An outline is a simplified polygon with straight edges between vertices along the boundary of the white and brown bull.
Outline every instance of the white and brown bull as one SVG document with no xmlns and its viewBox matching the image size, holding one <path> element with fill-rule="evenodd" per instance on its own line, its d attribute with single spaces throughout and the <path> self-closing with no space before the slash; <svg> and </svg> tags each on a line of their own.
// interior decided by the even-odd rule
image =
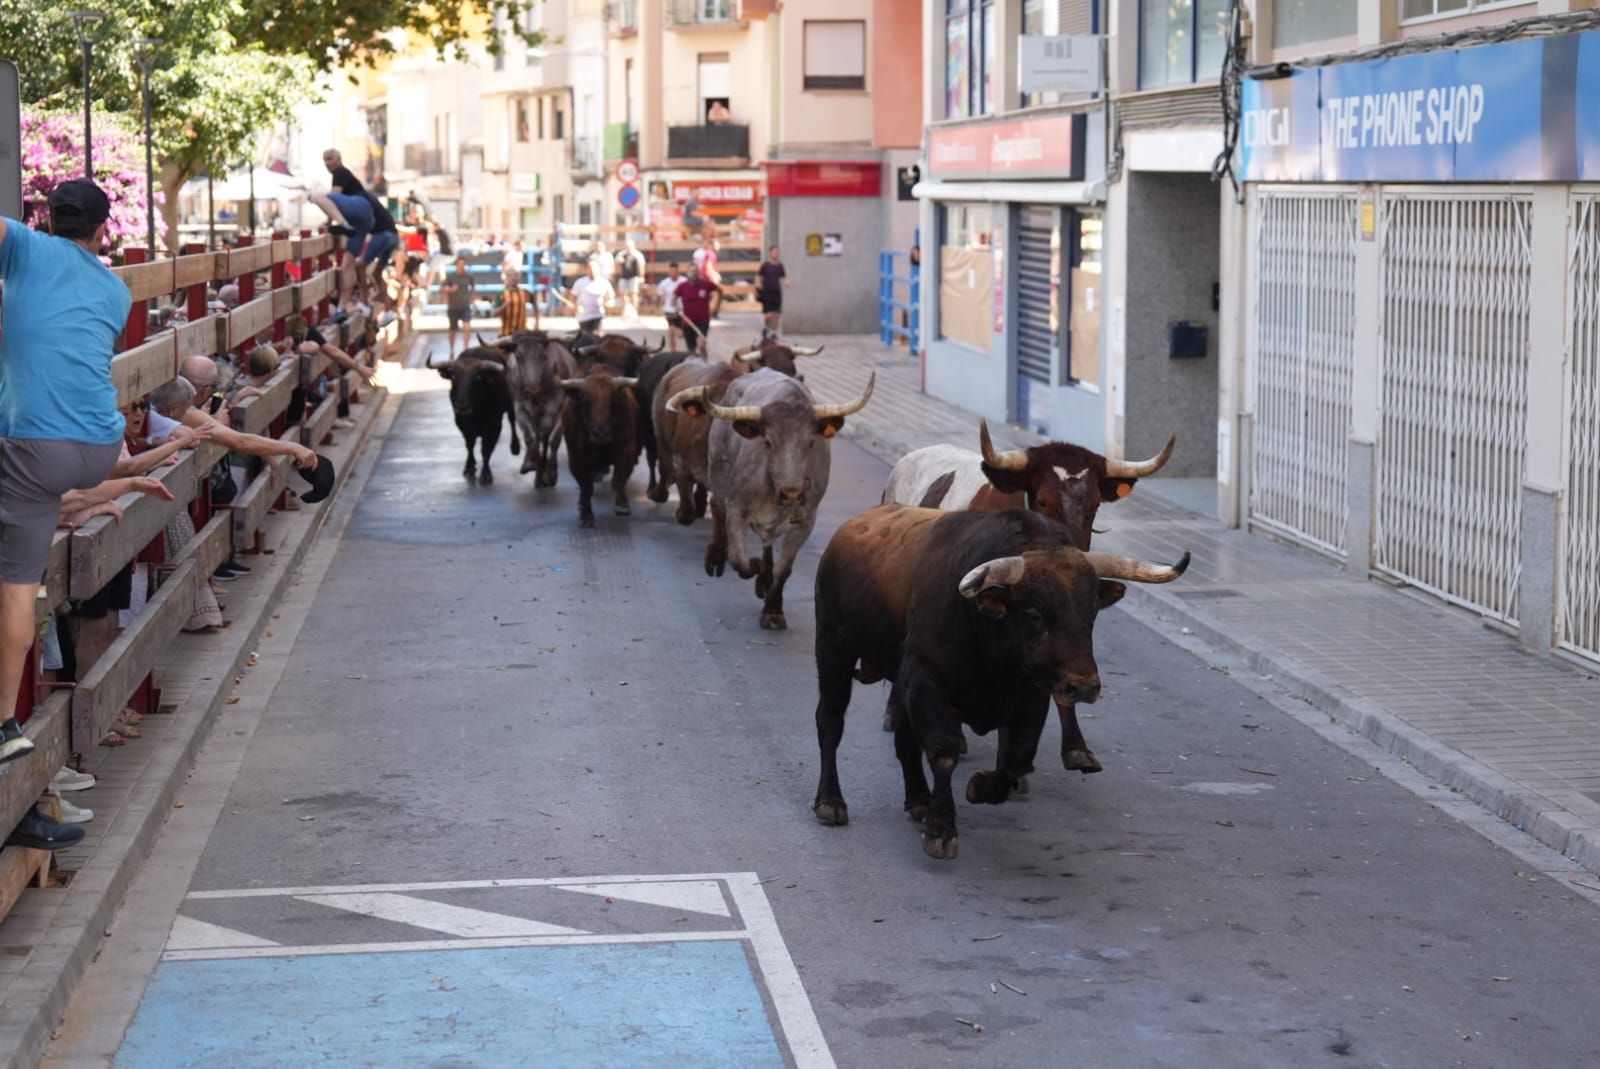
<svg viewBox="0 0 1600 1069">
<path fill-rule="evenodd" d="M 999 451 L 994 448 L 986 421 L 980 421 L 978 452 L 947 445 L 925 447 L 906 455 L 894 466 L 882 498 L 884 504 L 899 504 L 953 511 L 999 511 L 1024 507 L 1064 526 L 1072 546 L 1088 552 L 1099 506 L 1129 496 L 1137 479 L 1158 472 L 1170 458 L 1177 442 L 1174 433 L 1158 455 L 1143 461 L 1110 459 L 1083 447 L 1061 442 L 1050 442 L 1020 450 Z M 1072 702 L 1057 698 L 1057 708 L 1062 730 L 1061 756 L 1064 768 L 1089 774 L 1103 769 L 1082 735 Z M 882 726 L 892 732 L 899 700 L 893 693 Z"/>
<path fill-rule="evenodd" d="M 827 488 L 831 465 L 830 443 L 847 417 L 863 409 L 873 394 L 875 375 L 857 400 L 845 404 L 819 405 L 800 381 L 766 367 L 731 381 L 723 392 L 721 404 L 708 399 L 706 386 L 691 387 L 674 395 L 667 405 L 675 412 L 712 418 L 705 473 L 692 473 L 709 488 L 713 524 L 704 562 L 707 575 L 720 576 L 729 563 L 744 580 L 754 578 L 756 594 L 764 600 L 759 624 L 764 629 L 785 629 L 782 593 L 798 553 L 814 527 L 818 506 Z M 762 542 L 762 558 L 758 564 L 746 553 L 746 532 L 753 530 Z"/>
</svg>

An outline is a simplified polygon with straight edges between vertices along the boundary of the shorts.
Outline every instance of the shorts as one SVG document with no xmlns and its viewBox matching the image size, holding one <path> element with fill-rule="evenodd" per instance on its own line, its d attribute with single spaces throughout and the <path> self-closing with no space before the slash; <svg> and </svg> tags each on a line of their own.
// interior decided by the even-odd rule
<svg viewBox="0 0 1600 1069">
<path fill-rule="evenodd" d="M 687 316 L 681 316 L 681 322 L 686 334 L 691 342 L 703 337 L 708 337 L 710 328 L 710 320 L 700 321 Z"/>
<path fill-rule="evenodd" d="M 640 288 L 641 279 L 637 277 L 631 278 L 622 278 L 617 281 L 616 288 L 618 293 L 624 295 L 635 295 L 639 292 Z"/>
<path fill-rule="evenodd" d="M 102 445 L 56 440 L 0 438 L 0 583 L 36 584 L 44 577 L 63 495 L 72 489 L 89 490 L 109 477 L 120 456 L 121 442 Z"/>
<path fill-rule="evenodd" d="M 375 224 L 375 218 L 370 204 L 365 197 L 347 195 L 336 192 L 330 192 L 329 197 L 344 216 L 352 232 L 346 239 L 346 250 L 353 255 L 360 254 Z"/>
<path fill-rule="evenodd" d="M 665 321 L 668 327 L 673 328 L 681 329 L 682 325 L 682 320 L 681 316 L 675 313 L 670 313 L 665 315 Z"/>
<path fill-rule="evenodd" d="M 390 230 L 373 233 L 359 256 L 363 263 L 371 264 L 377 260 L 385 264 L 390 260 L 399 242 L 397 231 Z"/>
<path fill-rule="evenodd" d="M 421 268 L 423 264 L 423 258 L 411 252 L 407 257 L 405 262 L 404 273 L 407 279 L 414 283 L 419 283 L 421 279 Z"/>
<path fill-rule="evenodd" d="M 757 295 L 763 314 L 769 314 L 782 313 L 782 295 L 781 291 L 772 292 L 760 291 Z"/>
<path fill-rule="evenodd" d="M 461 309 L 447 308 L 448 323 L 451 330 L 470 326 L 472 312 L 470 307 Z"/>
<path fill-rule="evenodd" d="M 579 330 L 585 332 L 593 334 L 598 332 L 602 324 L 603 317 L 595 317 L 597 318 L 579 320 L 578 324 Z"/>
</svg>

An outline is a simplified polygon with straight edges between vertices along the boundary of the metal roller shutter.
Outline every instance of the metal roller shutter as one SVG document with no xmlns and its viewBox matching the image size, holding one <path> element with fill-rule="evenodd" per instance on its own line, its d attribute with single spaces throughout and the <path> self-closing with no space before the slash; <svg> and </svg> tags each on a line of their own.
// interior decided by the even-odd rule
<svg viewBox="0 0 1600 1069">
<path fill-rule="evenodd" d="M 1017 323 L 1019 376 L 1048 385 L 1053 381 L 1056 344 L 1052 327 L 1051 304 L 1053 264 L 1052 239 L 1055 229 L 1055 209 L 1045 206 L 1024 206 L 1019 211 L 1017 278 Z"/>
</svg>

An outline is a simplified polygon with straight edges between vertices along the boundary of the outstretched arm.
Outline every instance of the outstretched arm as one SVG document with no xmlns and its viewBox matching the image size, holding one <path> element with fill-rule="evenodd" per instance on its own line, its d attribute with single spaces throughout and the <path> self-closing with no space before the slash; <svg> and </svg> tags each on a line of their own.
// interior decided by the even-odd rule
<svg viewBox="0 0 1600 1069">
<path fill-rule="evenodd" d="M 208 425 L 212 426 L 212 440 L 233 452 L 263 457 L 281 455 L 290 456 L 297 468 L 313 467 L 317 462 L 316 454 L 311 450 L 299 444 L 253 434 L 243 433 L 223 426 L 199 410 L 191 408 L 184 416 L 185 425 L 197 428 Z"/>
<path fill-rule="evenodd" d="M 146 475 L 182 449 L 192 447 L 211 437 L 210 425 L 194 430 L 184 427 L 177 429 L 168 441 L 139 454 L 119 460 L 110 474 L 115 478 Z"/>
<path fill-rule="evenodd" d="M 335 363 L 347 370 L 354 370 L 367 382 L 371 382 L 375 375 L 374 369 L 367 367 L 340 348 L 330 343 L 325 343 L 320 346 L 320 351 L 326 355 Z M 318 351 L 314 347 L 310 352 Z M 313 346 L 316 343 L 306 343 Z"/>
</svg>

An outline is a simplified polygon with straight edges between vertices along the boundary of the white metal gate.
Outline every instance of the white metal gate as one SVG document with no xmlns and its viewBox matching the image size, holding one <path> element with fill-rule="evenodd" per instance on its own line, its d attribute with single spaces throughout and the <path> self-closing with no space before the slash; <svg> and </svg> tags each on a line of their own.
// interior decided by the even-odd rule
<svg viewBox="0 0 1600 1069">
<path fill-rule="evenodd" d="M 1255 396 L 1250 497 L 1251 522 L 1285 537 L 1341 555 L 1345 554 L 1347 444 L 1350 432 L 1359 202 L 1353 192 L 1257 191 L 1253 214 Z"/>
<path fill-rule="evenodd" d="M 1386 192 L 1382 202 L 1382 411 L 1377 453 L 1377 569 L 1508 623 L 1517 620 L 1520 559 L 1521 480 L 1524 469 L 1531 253 L 1531 201 L 1518 193 Z"/>
<path fill-rule="evenodd" d="M 1561 646 L 1600 659 L 1600 195 L 1574 196 L 1571 210 L 1567 306 L 1569 310 L 1568 336 L 1571 372 L 1567 486 L 1564 519 L 1561 589 L 1562 613 Z"/>
</svg>

